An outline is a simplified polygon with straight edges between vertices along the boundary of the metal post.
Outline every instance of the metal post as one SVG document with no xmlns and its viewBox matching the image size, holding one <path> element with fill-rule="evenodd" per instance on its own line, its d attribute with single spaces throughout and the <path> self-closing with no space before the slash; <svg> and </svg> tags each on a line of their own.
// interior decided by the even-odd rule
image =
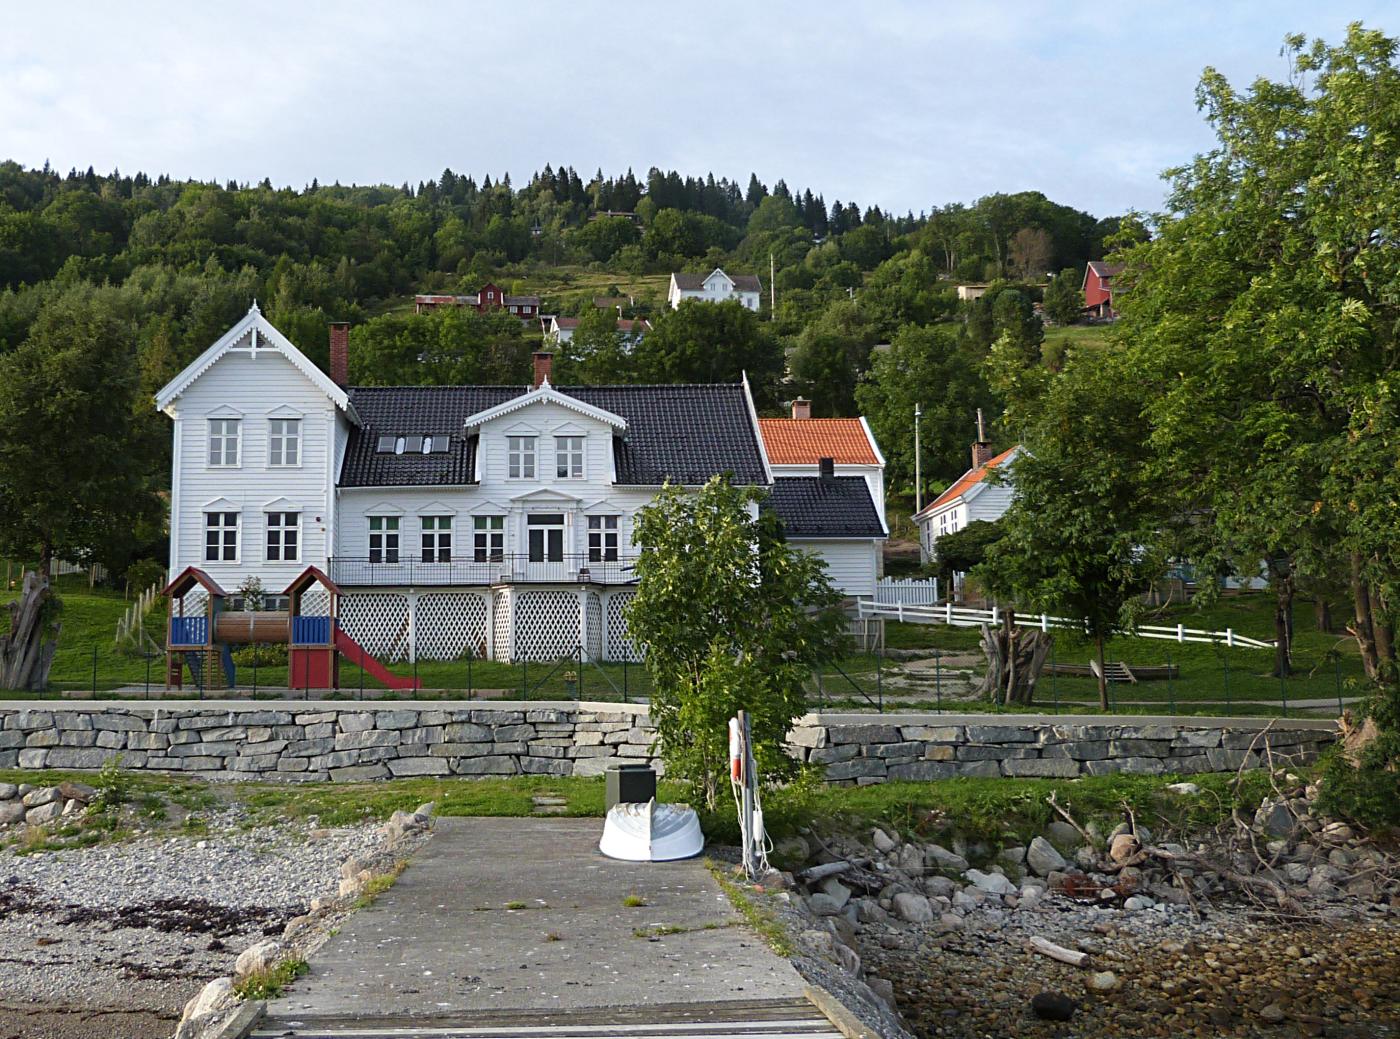
<svg viewBox="0 0 1400 1039">
<path fill-rule="evenodd" d="M 742 795 L 741 804 L 744 842 L 743 851 L 743 864 L 746 875 L 750 880 L 757 879 L 757 865 L 754 849 L 753 831 L 754 807 L 753 756 L 751 750 L 751 735 L 748 715 L 746 711 L 740 710 L 738 716 L 741 746 L 742 772 Z"/>
<path fill-rule="evenodd" d="M 1343 713 L 1344 709 L 1342 693 L 1341 660 L 1339 656 L 1334 662 L 1335 684 L 1339 717 Z"/>
<path fill-rule="evenodd" d="M 150 696 L 150 679 L 151 655 L 148 651 L 145 658 L 145 699 L 149 700 Z"/>
<path fill-rule="evenodd" d="M 413 655 L 413 676 L 416 691 L 419 685 L 418 664 L 418 656 L 415 645 Z"/>
<path fill-rule="evenodd" d="M 577 674 L 576 697 L 578 701 L 584 700 L 584 671 L 582 657 L 582 646 L 580 645 L 577 650 Z"/>
<path fill-rule="evenodd" d="M 96 699 L 97 689 L 97 668 L 98 648 L 94 644 L 92 654 L 92 686 L 93 698 Z"/>
<path fill-rule="evenodd" d="M 1174 694 L 1171 670 L 1171 659 L 1169 651 L 1166 655 L 1167 672 L 1166 676 L 1169 705 L 1169 713 L 1175 715 L 1175 707 Z"/>
<path fill-rule="evenodd" d="M 473 670 L 474 650 L 470 650 L 467 659 L 467 700 L 474 699 Z"/>
<path fill-rule="evenodd" d="M 629 702 L 630 698 L 629 694 L 628 681 L 629 668 L 628 667 L 628 657 L 625 650 L 622 662 L 623 670 L 623 676 L 622 699 L 624 703 Z"/>
<path fill-rule="evenodd" d="M 1226 713 L 1228 717 L 1232 711 L 1229 682 L 1229 658 L 1227 653 L 1223 658 L 1224 670 L 1223 674 L 1224 682 L 1224 692 L 1226 704 Z"/>
<path fill-rule="evenodd" d="M 260 645 L 255 642 L 252 647 L 253 655 L 253 676 L 252 699 L 255 700 L 258 698 L 258 667 L 260 651 Z"/>
<path fill-rule="evenodd" d="M 882 661 L 883 657 L 883 649 L 877 645 L 876 666 L 877 696 L 879 713 L 883 713 Z"/>
<path fill-rule="evenodd" d="M 921 492 L 921 457 L 920 434 L 921 404 L 916 403 L 914 410 L 914 430 L 916 471 L 915 476 L 915 513 L 922 510 Z"/>
</svg>

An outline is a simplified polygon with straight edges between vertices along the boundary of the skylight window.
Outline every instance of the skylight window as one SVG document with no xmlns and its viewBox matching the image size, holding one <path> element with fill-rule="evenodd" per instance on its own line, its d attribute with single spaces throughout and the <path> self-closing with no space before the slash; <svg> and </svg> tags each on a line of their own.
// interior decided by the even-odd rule
<svg viewBox="0 0 1400 1039">
<path fill-rule="evenodd" d="M 395 445 L 395 440 L 394 436 L 382 435 L 378 437 L 376 449 L 377 453 L 390 453 L 394 451 Z"/>
<path fill-rule="evenodd" d="M 450 451 L 450 435 L 415 435 L 409 436 L 381 435 L 376 438 L 376 453 L 409 454 L 417 454 L 444 453 Z"/>
</svg>

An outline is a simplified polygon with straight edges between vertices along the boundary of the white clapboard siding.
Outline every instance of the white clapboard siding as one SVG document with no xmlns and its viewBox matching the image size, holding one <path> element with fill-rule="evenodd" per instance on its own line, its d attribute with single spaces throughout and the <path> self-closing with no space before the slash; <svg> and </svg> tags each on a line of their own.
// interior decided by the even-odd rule
<svg viewBox="0 0 1400 1039">
<path fill-rule="evenodd" d="M 836 540 L 805 540 L 793 538 L 791 544 L 819 557 L 825 562 L 828 574 L 834 585 L 848 597 L 869 598 L 874 594 L 877 580 L 877 542 L 871 539 L 846 541 Z"/>
</svg>

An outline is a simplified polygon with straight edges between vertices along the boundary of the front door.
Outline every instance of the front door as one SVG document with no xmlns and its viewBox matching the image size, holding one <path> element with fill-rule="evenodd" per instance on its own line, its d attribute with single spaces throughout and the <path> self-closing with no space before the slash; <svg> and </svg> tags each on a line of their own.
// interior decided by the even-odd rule
<svg viewBox="0 0 1400 1039">
<path fill-rule="evenodd" d="M 564 549 L 564 515 L 560 513 L 539 513 L 527 515 L 527 544 L 531 578 L 535 580 L 565 580 Z"/>
</svg>

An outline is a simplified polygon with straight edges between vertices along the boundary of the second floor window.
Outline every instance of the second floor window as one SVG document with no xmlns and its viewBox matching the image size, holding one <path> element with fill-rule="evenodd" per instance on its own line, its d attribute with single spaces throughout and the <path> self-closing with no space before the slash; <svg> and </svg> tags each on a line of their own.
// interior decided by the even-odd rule
<svg viewBox="0 0 1400 1039">
<path fill-rule="evenodd" d="M 238 538 L 239 512 L 205 512 L 205 544 L 204 561 L 209 562 L 238 562 Z"/>
<path fill-rule="evenodd" d="M 393 516 L 373 516 L 368 518 L 369 530 L 369 562 L 374 563 L 399 563 L 399 534 L 400 518 Z"/>
<path fill-rule="evenodd" d="M 452 553 L 452 516 L 423 516 L 421 520 L 421 558 L 424 563 L 443 562 L 450 562 Z"/>
<path fill-rule="evenodd" d="M 296 512 L 268 512 L 266 516 L 266 560 L 270 562 L 296 562 L 299 558 L 299 524 L 300 514 Z"/>
<path fill-rule="evenodd" d="M 618 560 L 618 548 L 619 516 L 589 516 L 588 521 L 589 562 L 614 561 Z"/>
<path fill-rule="evenodd" d="M 473 519 L 473 545 L 474 559 L 479 562 L 498 561 L 503 558 L 504 548 L 504 516 L 478 516 Z"/>
<path fill-rule="evenodd" d="M 300 419 L 272 419 L 269 423 L 269 448 L 268 465 L 273 466 L 298 466 L 300 462 L 299 442 L 300 438 Z"/>
<path fill-rule="evenodd" d="M 508 477 L 512 479 L 534 479 L 536 474 L 536 436 L 509 436 L 508 441 Z"/>
<path fill-rule="evenodd" d="M 584 438 L 580 436 L 560 436 L 555 438 L 556 456 L 556 477 L 562 479 L 581 479 L 584 474 Z"/>
<path fill-rule="evenodd" d="M 209 419 L 209 436 L 208 465 L 213 466 L 237 466 L 239 462 L 239 445 L 240 419 Z"/>
</svg>

